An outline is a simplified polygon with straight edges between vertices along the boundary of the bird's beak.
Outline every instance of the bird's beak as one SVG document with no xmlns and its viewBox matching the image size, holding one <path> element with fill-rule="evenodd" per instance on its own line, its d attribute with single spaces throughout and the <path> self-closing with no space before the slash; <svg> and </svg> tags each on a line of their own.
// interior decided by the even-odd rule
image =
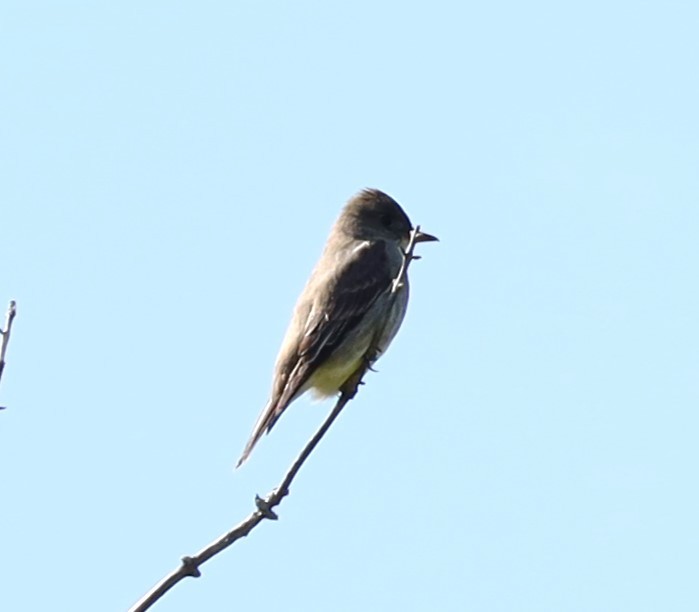
<svg viewBox="0 0 699 612">
<path fill-rule="evenodd" d="M 424 232 L 418 230 L 415 237 L 414 242 L 416 243 L 434 241 L 438 241 L 438 238 L 434 236 Z"/>
</svg>

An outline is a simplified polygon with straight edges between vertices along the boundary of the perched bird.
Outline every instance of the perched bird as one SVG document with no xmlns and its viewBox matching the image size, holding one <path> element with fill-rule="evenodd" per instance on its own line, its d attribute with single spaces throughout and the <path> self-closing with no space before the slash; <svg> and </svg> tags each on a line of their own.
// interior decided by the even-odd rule
<svg viewBox="0 0 699 612">
<path fill-rule="evenodd" d="M 413 227 L 408 217 L 396 201 L 377 189 L 365 189 L 349 200 L 332 228 L 323 253 L 298 300 L 276 362 L 270 398 L 257 420 L 237 466 L 244 462 L 264 432 L 269 432 L 288 405 L 309 389 L 321 398 L 337 394 L 345 383 L 376 355 L 367 355 L 374 346 L 381 354 L 386 350 L 399 328 L 405 315 L 409 292 L 407 276 L 397 294 L 391 295 L 392 282 L 399 273 Z M 436 237 L 418 231 L 414 242 L 436 241 Z"/>
</svg>

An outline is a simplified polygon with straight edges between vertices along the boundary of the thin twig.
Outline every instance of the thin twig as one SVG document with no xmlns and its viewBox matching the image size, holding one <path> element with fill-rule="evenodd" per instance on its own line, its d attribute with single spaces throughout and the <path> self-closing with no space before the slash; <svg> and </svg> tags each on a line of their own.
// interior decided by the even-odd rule
<svg viewBox="0 0 699 612">
<path fill-rule="evenodd" d="M 348 402 L 355 396 L 364 376 L 378 355 L 378 349 L 375 345 L 369 351 L 363 366 L 344 384 L 337 402 L 318 430 L 308 442 L 286 473 L 279 486 L 264 498 L 257 496 L 255 500 L 256 510 L 225 534 L 194 555 L 182 557 L 182 565 L 168 575 L 131 608 L 128 612 L 143 612 L 148 609 L 177 583 L 186 577 L 201 577 L 199 567 L 211 558 L 241 538 L 246 536 L 264 519 L 277 520 L 278 516 L 273 510 L 289 494 L 291 484 L 302 466 Z M 410 262 L 418 257 L 413 254 L 416 236 L 419 232 L 419 225 L 412 232 L 402 265 L 391 287 L 393 299 L 403 285 Z M 376 338 L 383 337 L 383 332 L 376 334 Z"/>
<path fill-rule="evenodd" d="M 9 303 L 6 315 L 4 328 L 0 332 L 1 337 L 0 344 L 0 378 L 1 380 L 4 369 L 6 363 L 5 358 L 6 352 L 10 337 L 12 325 L 16 314 L 16 302 L 12 299 Z M 1 410 L 5 407 L 0 407 Z"/>
<path fill-rule="evenodd" d="M 142 612 L 147 610 L 176 584 L 186 577 L 200 577 L 201 573 L 199 567 L 211 558 L 251 532 L 253 528 L 266 519 L 275 520 L 279 517 L 273 510 L 289 492 L 289 488 L 294 478 L 307 458 L 339 414 L 344 406 L 351 398 L 342 394 L 332 411 L 289 469 L 280 485 L 264 498 L 256 496 L 255 502 L 257 509 L 227 533 L 217 539 L 194 555 L 183 557 L 181 565 L 167 576 L 131 608 L 128 612 Z"/>
</svg>

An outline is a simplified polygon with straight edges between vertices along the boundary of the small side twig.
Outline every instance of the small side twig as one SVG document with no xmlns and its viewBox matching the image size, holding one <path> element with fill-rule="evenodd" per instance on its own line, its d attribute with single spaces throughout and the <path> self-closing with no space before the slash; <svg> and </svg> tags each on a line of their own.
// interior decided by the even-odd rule
<svg viewBox="0 0 699 612">
<path fill-rule="evenodd" d="M 378 356 L 378 348 L 372 347 L 364 364 L 345 384 L 340 391 L 340 396 L 332 410 L 315 434 L 310 439 L 284 476 L 279 486 L 265 497 L 256 496 L 255 500 L 256 510 L 228 532 L 192 556 L 183 556 L 180 566 L 157 584 L 132 607 L 128 612 L 143 612 L 147 610 L 176 584 L 186 577 L 201 577 L 200 566 L 214 556 L 240 539 L 246 536 L 259 524 L 266 519 L 277 520 L 278 517 L 274 510 L 289 493 L 291 484 L 305 462 L 349 401 L 355 397 L 364 376 Z M 420 257 L 414 255 L 415 239 L 420 229 L 418 225 L 412 232 L 402 265 L 391 287 L 391 292 L 394 297 L 403 285 L 410 262 Z M 377 338 L 384 334 L 378 333 Z"/>
<path fill-rule="evenodd" d="M 0 343 L 0 379 L 1 381 L 6 362 L 5 357 L 10 337 L 12 325 L 16 314 L 16 301 L 11 300 L 7 309 L 4 328 L 0 330 L 0 334 L 1 338 Z M 1 410 L 5 407 L 0 407 Z"/>
</svg>

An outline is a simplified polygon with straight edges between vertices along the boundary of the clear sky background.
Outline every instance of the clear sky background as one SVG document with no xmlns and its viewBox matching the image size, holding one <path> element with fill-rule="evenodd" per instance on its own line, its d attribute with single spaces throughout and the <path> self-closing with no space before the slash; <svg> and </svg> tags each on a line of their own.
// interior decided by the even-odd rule
<svg viewBox="0 0 699 612">
<path fill-rule="evenodd" d="M 255 493 L 267 494 L 332 405 L 302 399 L 293 405 L 240 471 L 232 468 L 267 397 L 273 363 L 294 302 L 344 201 L 365 185 L 385 189 L 440 243 L 421 245 L 411 274 L 413 294 L 408 315 L 397 340 L 298 477 L 276 523 L 267 523 L 203 567 L 203 578 L 182 583 L 153 609 L 165 612 L 277 609 L 296 611 L 696 611 L 699 607 L 698 377 L 699 361 L 699 44 L 696 2 L 222 2 L 24 2 L 3 2 L 0 20 L 0 308 L 14 297 L 18 310 L 0 394 L 0 595 L 2 610 L 125 610 L 187 554 L 191 555 L 250 513 Z"/>
</svg>

